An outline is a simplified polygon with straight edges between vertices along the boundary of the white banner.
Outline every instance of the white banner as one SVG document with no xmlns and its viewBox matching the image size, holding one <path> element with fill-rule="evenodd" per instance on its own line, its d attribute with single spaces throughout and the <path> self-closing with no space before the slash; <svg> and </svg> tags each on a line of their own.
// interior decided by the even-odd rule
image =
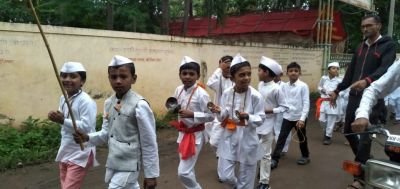
<svg viewBox="0 0 400 189">
<path fill-rule="evenodd" d="M 372 11 L 373 11 L 372 8 L 372 0 L 338 0 L 352 5 L 353 5 L 357 7 Z"/>
</svg>

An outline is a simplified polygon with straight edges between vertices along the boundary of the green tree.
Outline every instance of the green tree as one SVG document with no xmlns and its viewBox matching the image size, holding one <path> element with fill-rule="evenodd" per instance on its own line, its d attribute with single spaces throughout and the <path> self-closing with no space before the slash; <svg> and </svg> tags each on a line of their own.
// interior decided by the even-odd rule
<svg viewBox="0 0 400 189">
<path fill-rule="evenodd" d="M 389 5 L 387 0 L 376 0 L 374 1 L 376 12 L 369 11 L 344 3 L 338 1 L 335 5 L 335 9 L 341 11 L 342 15 L 343 22 L 345 26 L 345 29 L 348 35 L 347 44 L 347 52 L 353 52 L 361 41 L 362 39 L 362 34 L 360 28 L 361 18 L 366 15 L 371 14 L 375 14 L 379 15 L 382 20 L 382 24 L 381 34 L 387 34 L 389 11 Z M 393 39 L 397 42 L 400 38 L 400 7 L 398 2 L 395 8 L 394 28 Z M 397 49 L 399 53 L 399 43 L 397 43 Z"/>
</svg>

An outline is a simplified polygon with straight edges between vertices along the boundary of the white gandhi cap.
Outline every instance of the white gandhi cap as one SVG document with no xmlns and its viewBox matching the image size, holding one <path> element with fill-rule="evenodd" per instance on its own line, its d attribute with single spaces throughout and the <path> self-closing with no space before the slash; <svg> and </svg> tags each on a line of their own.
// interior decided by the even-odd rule
<svg viewBox="0 0 400 189">
<path fill-rule="evenodd" d="M 67 73 L 82 72 L 86 72 L 86 71 L 82 64 L 78 62 L 65 62 L 62 67 L 60 71 L 60 72 Z"/>
<path fill-rule="evenodd" d="M 340 67 L 340 66 L 338 62 L 333 62 L 328 64 L 328 68 L 333 67 L 341 68 Z"/>
<path fill-rule="evenodd" d="M 181 62 L 180 66 L 184 65 L 184 64 L 192 62 L 197 63 L 195 60 L 188 56 L 184 56 Z"/>
<path fill-rule="evenodd" d="M 233 59 L 230 65 L 230 67 L 231 69 L 234 65 L 242 63 L 247 61 L 245 58 L 240 55 L 240 53 L 238 53 Z"/>
<path fill-rule="evenodd" d="M 262 56 L 260 61 L 260 65 L 261 64 L 265 66 L 271 70 L 276 75 L 280 75 L 283 71 L 282 72 L 282 67 L 274 60 L 270 58 L 263 56 Z"/>
<path fill-rule="evenodd" d="M 133 63 L 133 61 L 128 58 L 125 57 L 120 55 L 115 55 L 112 59 L 109 65 L 108 65 L 109 67 L 114 66 L 119 66 L 130 63 Z"/>
</svg>

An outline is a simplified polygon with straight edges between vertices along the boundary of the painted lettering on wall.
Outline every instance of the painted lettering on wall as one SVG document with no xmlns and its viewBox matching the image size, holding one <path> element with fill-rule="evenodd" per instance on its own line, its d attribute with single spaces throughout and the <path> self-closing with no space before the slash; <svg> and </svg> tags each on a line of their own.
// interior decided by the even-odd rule
<svg viewBox="0 0 400 189">
<path fill-rule="evenodd" d="M 0 58 L 0 64 L 9 64 L 14 62 L 14 60 L 12 60 Z"/>
<path fill-rule="evenodd" d="M 174 51 L 170 49 L 165 49 L 149 48 L 131 47 L 110 47 L 110 52 L 117 53 L 134 53 L 138 54 L 142 53 L 161 54 L 169 54 L 174 53 Z"/>
</svg>

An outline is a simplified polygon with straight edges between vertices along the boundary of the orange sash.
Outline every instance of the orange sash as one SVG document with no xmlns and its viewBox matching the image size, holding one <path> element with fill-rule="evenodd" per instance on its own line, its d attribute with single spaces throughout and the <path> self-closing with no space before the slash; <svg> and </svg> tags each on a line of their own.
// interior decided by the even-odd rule
<svg viewBox="0 0 400 189">
<path fill-rule="evenodd" d="M 235 131 L 237 126 L 235 122 L 231 119 L 226 118 L 221 124 L 221 126 L 229 130 L 229 131 L 233 131 L 231 132 Z"/>
<path fill-rule="evenodd" d="M 194 155 L 195 155 L 195 141 L 196 139 L 194 133 L 199 131 L 203 131 L 205 128 L 204 124 L 201 124 L 194 127 L 189 128 L 181 121 L 172 121 L 171 120 L 170 125 L 174 127 L 179 131 L 184 132 L 184 136 L 179 144 L 178 151 L 181 155 L 181 159 L 185 160 L 189 158 Z"/>
<path fill-rule="evenodd" d="M 316 119 L 319 119 L 320 115 L 320 111 L 321 105 L 323 101 L 328 101 L 331 99 L 329 98 L 318 98 L 316 101 L 316 111 L 315 115 Z"/>
</svg>

